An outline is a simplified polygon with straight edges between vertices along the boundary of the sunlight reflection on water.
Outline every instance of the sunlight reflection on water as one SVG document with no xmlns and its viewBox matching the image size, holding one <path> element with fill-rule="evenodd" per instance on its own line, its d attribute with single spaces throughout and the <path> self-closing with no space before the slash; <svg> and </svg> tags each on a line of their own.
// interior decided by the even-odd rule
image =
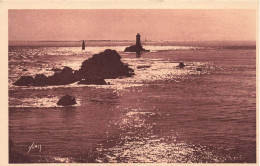
<svg viewBox="0 0 260 166">
<path fill-rule="evenodd" d="M 77 83 L 61 86 L 35 87 L 16 87 L 11 84 L 22 75 L 34 75 L 40 73 L 48 75 L 53 73 L 52 68 L 60 68 L 68 66 L 76 70 L 80 67 L 82 61 L 92 56 L 91 51 L 95 52 L 105 48 L 97 48 L 81 51 L 78 47 L 68 48 L 46 48 L 40 47 L 15 50 L 9 53 L 9 131 L 10 136 L 20 150 L 26 152 L 28 143 L 35 140 L 43 145 L 43 150 L 40 156 L 42 160 L 38 160 L 37 156 L 33 156 L 36 162 L 128 162 L 132 163 L 157 162 L 183 163 L 246 162 L 255 162 L 255 123 L 256 94 L 255 89 L 255 50 L 199 50 L 161 51 L 146 53 L 137 58 L 135 54 L 120 53 L 123 62 L 128 64 L 135 71 L 135 75 L 129 78 L 107 79 L 112 85 L 77 85 Z M 80 104 L 75 107 L 57 107 L 56 104 L 59 97 L 66 94 L 72 94 Z M 181 69 L 177 66 L 182 60 L 187 66 Z M 114 49 L 122 50 L 121 46 Z M 25 68 L 29 71 L 21 71 Z"/>
<path fill-rule="evenodd" d="M 141 108 L 137 109 L 132 109 L 132 111 L 126 113 L 124 117 L 121 117 L 122 121 L 113 125 L 119 125 L 121 131 L 118 138 L 112 138 L 117 140 L 116 145 L 110 148 L 99 147 L 97 150 L 101 157 L 96 159 L 96 162 L 108 162 L 112 163 L 123 162 L 151 163 L 155 162 L 164 163 L 176 163 L 180 162 L 191 163 L 198 163 L 207 161 L 208 162 L 224 162 L 227 160 L 231 160 L 232 157 L 224 154 L 219 153 L 220 149 L 210 149 L 205 146 L 197 146 L 188 144 L 184 142 L 178 140 L 178 133 L 174 132 L 170 135 L 166 136 L 160 136 L 153 131 L 153 129 L 156 125 L 156 123 L 152 123 L 146 122 L 145 118 L 152 116 L 159 117 L 157 116 L 162 116 L 161 113 L 145 112 Z"/>
</svg>

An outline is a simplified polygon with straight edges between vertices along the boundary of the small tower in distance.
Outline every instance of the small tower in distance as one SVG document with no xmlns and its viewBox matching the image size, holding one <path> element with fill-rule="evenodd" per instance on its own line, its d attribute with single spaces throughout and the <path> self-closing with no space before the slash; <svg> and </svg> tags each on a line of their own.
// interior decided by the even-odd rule
<svg viewBox="0 0 260 166">
<path fill-rule="evenodd" d="M 140 35 L 141 34 L 137 33 L 136 38 L 136 46 L 141 46 Z"/>
<path fill-rule="evenodd" d="M 85 50 L 85 43 L 83 39 L 82 46 L 82 50 Z"/>
</svg>

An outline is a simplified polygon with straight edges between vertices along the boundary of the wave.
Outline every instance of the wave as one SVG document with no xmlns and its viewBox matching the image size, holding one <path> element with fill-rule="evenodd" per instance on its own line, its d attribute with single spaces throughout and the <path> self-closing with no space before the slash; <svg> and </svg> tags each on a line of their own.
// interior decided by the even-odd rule
<svg viewBox="0 0 260 166">
<path fill-rule="evenodd" d="M 23 98 L 19 98 L 9 97 L 9 108 L 49 108 L 66 107 L 64 106 L 57 105 L 59 98 L 56 96 L 50 96 L 50 95 L 47 97 L 39 97 Z M 81 105 L 81 100 L 79 99 L 77 99 L 77 104 L 69 107 L 77 107 Z"/>
</svg>

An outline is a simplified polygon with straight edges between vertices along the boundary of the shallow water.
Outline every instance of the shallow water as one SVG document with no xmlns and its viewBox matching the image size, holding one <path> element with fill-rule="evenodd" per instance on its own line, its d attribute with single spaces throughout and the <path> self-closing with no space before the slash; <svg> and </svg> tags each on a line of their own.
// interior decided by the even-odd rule
<svg viewBox="0 0 260 166">
<path fill-rule="evenodd" d="M 239 162 L 256 163 L 256 51 L 251 49 L 205 49 L 194 47 L 186 47 L 162 46 L 157 48 L 152 52 L 142 54 L 140 58 L 131 53 L 123 53 L 121 47 L 116 47 L 124 63 L 128 63 L 135 71 L 135 75 L 130 78 L 124 78 L 112 80 L 106 80 L 112 84 L 103 86 L 73 84 L 64 86 L 36 87 L 16 87 L 11 84 L 22 75 L 34 75 L 38 73 L 49 75 L 53 74 L 52 68 L 60 68 L 65 65 L 78 70 L 82 61 L 105 48 L 103 47 L 87 48 L 83 53 L 79 47 L 12 47 L 9 51 L 9 134 L 19 152 L 27 153 L 28 147 L 33 143 L 42 145 L 42 152 L 30 154 L 35 162 L 136 162 L 141 163 L 145 162 L 196 163 L 212 163 Z M 78 104 L 71 107 L 58 107 L 56 103 L 60 97 L 68 93 L 77 99 Z M 181 60 L 188 65 L 182 69 L 176 67 Z M 25 68 L 29 71 L 21 71 Z"/>
</svg>

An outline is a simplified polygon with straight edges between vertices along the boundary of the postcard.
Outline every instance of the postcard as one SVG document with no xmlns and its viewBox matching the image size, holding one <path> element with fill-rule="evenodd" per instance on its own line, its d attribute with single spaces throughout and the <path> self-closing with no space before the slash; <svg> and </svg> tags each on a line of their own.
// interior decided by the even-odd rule
<svg viewBox="0 0 260 166">
<path fill-rule="evenodd" d="M 119 164 L 170 164 L 242 164 L 257 165 L 258 143 L 257 121 L 258 115 L 257 111 L 258 29 L 258 12 L 257 1 L 243 1 L 239 2 L 229 1 L 184 1 L 140 1 L 133 5 L 128 1 L 95 2 L 91 1 L 73 2 L 13 2 L 4 1 L 0 5 L 3 10 L 1 17 L 5 20 L 1 30 L 7 38 L 1 39 L 3 79 L 3 97 L 6 104 L 2 108 L 3 113 L 1 146 L 3 145 L 2 165 L 30 163 L 40 165 L 44 163 Z"/>
</svg>

